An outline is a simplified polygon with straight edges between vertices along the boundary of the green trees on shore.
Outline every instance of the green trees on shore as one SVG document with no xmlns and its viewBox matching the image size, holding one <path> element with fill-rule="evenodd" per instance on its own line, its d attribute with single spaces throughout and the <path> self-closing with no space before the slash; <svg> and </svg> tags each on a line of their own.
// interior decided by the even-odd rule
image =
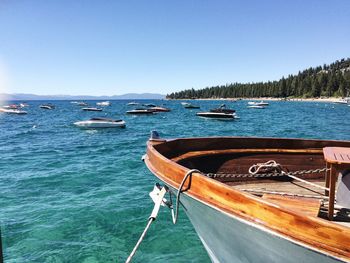
<svg viewBox="0 0 350 263">
<path fill-rule="evenodd" d="M 343 97 L 350 96 L 350 58 L 348 58 L 335 61 L 335 62 L 329 65 L 325 65 L 307 69 L 295 75 L 289 75 L 287 78 L 283 77 L 277 81 L 273 81 L 253 83 L 248 83 L 244 84 L 240 83 L 234 83 L 218 86 L 208 87 L 198 90 L 190 89 L 173 93 L 167 95 L 167 98 L 172 99 L 210 98 L 233 98 L 244 97 L 248 98 L 257 97 L 274 97 L 278 98 L 295 97 L 305 98 L 316 97 Z"/>
</svg>

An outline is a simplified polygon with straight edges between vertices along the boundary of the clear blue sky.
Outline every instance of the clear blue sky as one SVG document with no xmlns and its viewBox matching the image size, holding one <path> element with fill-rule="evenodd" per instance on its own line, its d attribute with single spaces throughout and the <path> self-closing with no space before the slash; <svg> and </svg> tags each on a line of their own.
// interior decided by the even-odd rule
<svg viewBox="0 0 350 263">
<path fill-rule="evenodd" d="M 303 0 L 249 1 L 195 1 L 187 0 L 181 1 L 153 0 L 137 1 L 130 0 L 110 1 L 87 0 L 81 1 L 0 0 L 0 84 L 3 90 L 5 84 L 9 93 L 112 95 L 133 92 L 151 92 L 164 94 L 189 88 L 203 88 L 207 86 L 237 82 L 252 82 L 274 80 L 306 68 L 332 62 L 338 59 L 350 57 L 350 1 Z"/>
</svg>

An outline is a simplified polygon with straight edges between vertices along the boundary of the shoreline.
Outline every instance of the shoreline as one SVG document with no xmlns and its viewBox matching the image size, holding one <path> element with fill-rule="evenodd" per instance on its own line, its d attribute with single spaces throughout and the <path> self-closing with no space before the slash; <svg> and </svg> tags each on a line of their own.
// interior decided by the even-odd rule
<svg viewBox="0 0 350 263">
<path fill-rule="evenodd" d="M 199 100 L 208 101 L 237 101 L 241 100 L 248 101 L 290 101 L 309 102 L 323 102 L 334 103 L 344 98 L 339 97 L 335 97 L 317 98 L 289 98 L 285 99 L 268 97 L 258 97 L 254 98 L 208 98 L 188 99 L 165 99 L 168 100 L 196 100 L 201 101 Z"/>
</svg>

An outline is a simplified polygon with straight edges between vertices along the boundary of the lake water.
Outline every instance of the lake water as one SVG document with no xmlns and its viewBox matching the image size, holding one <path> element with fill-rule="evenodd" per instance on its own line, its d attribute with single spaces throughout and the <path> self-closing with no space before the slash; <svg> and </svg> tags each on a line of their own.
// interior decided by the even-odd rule
<svg viewBox="0 0 350 263">
<path fill-rule="evenodd" d="M 133 107 L 126 105 L 128 101 L 112 101 L 112 105 L 99 113 L 81 111 L 79 107 L 67 101 L 55 101 L 56 109 L 50 110 L 39 109 L 40 101 L 29 101 L 28 115 L 0 115 L 0 223 L 2 232 L 5 262 L 124 262 L 136 243 L 146 224 L 153 207 L 153 203 L 148 195 L 157 180 L 148 170 L 141 160 L 150 131 L 155 129 L 165 138 L 204 136 L 256 136 L 336 139 L 350 140 L 350 106 L 327 103 L 307 102 L 270 102 L 270 106 L 263 110 L 247 108 L 247 101 L 225 102 L 228 107 L 236 110 L 240 119 L 228 122 L 201 119 L 194 115 L 199 110 L 189 110 L 182 107 L 179 101 L 154 101 L 149 100 L 141 103 L 152 103 L 171 108 L 172 112 L 156 114 L 152 116 L 131 116 L 124 113 Z M 135 256 L 133 262 L 210 262 L 207 254 L 183 210 L 180 211 L 178 224 L 173 226 L 168 208 L 163 208 L 153 224 Z M 74 126 L 73 122 L 99 116 L 124 119 L 127 125 L 125 129 L 82 130 Z M 194 101 L 205 110 L 219 106 L 222 101 Z"/>
</svg>

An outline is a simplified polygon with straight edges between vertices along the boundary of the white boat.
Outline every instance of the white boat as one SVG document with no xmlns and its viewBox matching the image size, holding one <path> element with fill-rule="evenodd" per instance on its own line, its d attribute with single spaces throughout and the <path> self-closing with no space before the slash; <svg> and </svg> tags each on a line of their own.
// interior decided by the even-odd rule
<svg viewBox="0 0 350 263">
<path fill-rule="evenodd" d="M 199 109 L 200 107 L 201 106 L 194 105 L 190 103 L 186 102 L 181 102 L 181 104 L 182 104 L 184 108 L 189 109 Z"/>
<path fill-rule="evenodd" d="M 155 132 L 147 144 L 147 153 L 143 159 L 149 169 L 165 186 L 158 185 L 159 192 L 168 193 L 160 198 L 161 202 L 173 217 L 173 222 L 176 223 L 178 213 L 186 213 L 212 261 L 216 263 L 221 262 L 247 263 L 252 262 L 323 263 L 350 262 L 350 177 L 350 141 L 330 141 L 297 139 L 230 137 L 162 139 Z"/>
<path fill-rule="evenodd" d="M 227 109 L 225 104 L 222 104 L 219 108 L 213 109 L 212 109 L 208 112 L 200 112 L 196 113 L 196 115 L 202 118 L 210 119 L 223 120 L 227 121 L 228 120 L 233 120 L 237 117 L 236 116 L 235 110 L 229 109 Z"/>
<path fill-rule="evenodd" d="M 97 112 L 98 111 L 99 112 L 103 110 L 100 108 L 90 107 L 86 107 L 81 109 L 84 111 L 93 111 Z"/>
<path fill-rule="evenodd" d="M 10 114 L 12 114 L 23 115 L 28 113 L 25 111 L 20 110 L 16 109 L 8 109 L 0 108 L 0 112 Z"/>
<path fill-rule="evenodd" d="M 223 120 L 225 121 L 234 120 L 235 118 L 235 113 L 224 113 L 206 112 L 200 112 L 195 114 L 197 115 L 197 116 L 202 118 L 209 119 Z"/>
<path fill-rule="evenodd" d="M 23 102 L 24 103 L 20 103 L 19 105 L 21 108 L 28 107 L 30 106 L 28 104 Z"/>
<path fill-rule="evenodd" d="M 267 106 L 270 104 L 267 102 L 261 101 L 259 102 L 251 101 L 247 103 L 249 104 L 248 105 L 263 106 Z"/>
<path fill-rule="evenodd" d="M 131 106 L 139 105 L 141 103 L 134 102 L 130 102 L 126 105 Z"/>
<path fill-rule="evenodd" d="M 114 128 L 118 127 L 123 128 L 126 126 L 125 121 L 121 120 L 117 120 L 105 118 L 91 118 L 90 120 L 80 121 L 74 123 L 74 125 L 85 128 Z"/>
<path fill-rule="evenodd" d="M 40 108 L 50 110 L 55 109 L 55 106 L 51 104 L 44 104 L 39 106 Z"/>
<path fill-rule="evenodd" d="M 344 99 L 340 99 L 336 101 L 334 101 L 334 103 L 341 104 L 350 104 L 350 98 L 342 98 Z"/>
<path fill-rule="evenodd" d="M 125 112 L 128 114 L 139 115 L 143 115 L 154 114 L 155 112 L 154 110 L 150 109 L 146 109 L 138 108 L 140 109 L 136 109 Z"/>
<path fill-rule="evenodd" d="M 101 106 L 110 106 L 111 105 L 110 101 L 104 101 L 102 102 L 97 102 L 96 105 Z"/>
<path fill-rule="evenodd" d="M 249 107 L 247 108 L 260 109 L 265 109 L 265 106 L 259 105 L 250 105 L 246 107 Z"/>
<path fill-rule="evenodd" d="M 88 106 L 88 104 L 84 102 L 78 102 L 77 105 L 80 106 Z"/>
<path fill-rule="evenodd" d="M 15 104 L 10 104 L 12 105 L 8 105 L 2 106 L 2 108 L 7 109 L 18 109 L 21 107 L 19 105 Z"/>
</svg>

